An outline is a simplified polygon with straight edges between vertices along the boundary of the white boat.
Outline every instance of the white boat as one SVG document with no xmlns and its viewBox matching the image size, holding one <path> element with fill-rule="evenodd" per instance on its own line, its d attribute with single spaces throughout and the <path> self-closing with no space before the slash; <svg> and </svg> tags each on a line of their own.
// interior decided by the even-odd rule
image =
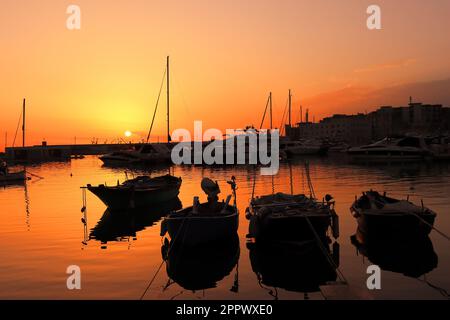
<svg viewBox="0 0 450 320">
<path fill-rule="evenodd" d="M 359 147 L 350 148 L 347 152 L 354 160 L 385 161 L 399 161 L 420 160 L 431 154 L 430 151 L 427 147 L 423 138 L 421 137 L 406 136 L 397 138 L 388 137 L 375 143 Z"/>
<path fill-rule="evenodd" d="M 104 155 L 100 157 L 100 161 L 101 159 L 105 165 L 124 165 L 143 164 L 147 164 L 162 163 L 170 161 L 171 157 L 171 152 L 169 148 L 166 144 L 144 144 L 137 150 L 129 150 L 119 151 Z"/>
<path fill-rule="evenodd" d="M 323 155 L 327 153 L 328 149 L 321 141 L 313 139 L 304 140 L 292 141 L 290 140 L 280 141 L 280 153 L 285 154 L 289 157 L 290 156 L 313 155 Z"/>
</svg>

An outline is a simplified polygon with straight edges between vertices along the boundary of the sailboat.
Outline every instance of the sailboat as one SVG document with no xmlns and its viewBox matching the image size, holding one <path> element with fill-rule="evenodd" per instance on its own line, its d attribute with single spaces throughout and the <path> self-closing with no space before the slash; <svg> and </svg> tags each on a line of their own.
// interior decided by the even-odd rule
<svg viewBox="0 0 450 320">
<path fill-rule="evenodd" d="M 167 108 L 167 137 L 168 141 L 167 144 L 157 143 L 159 144 L 150 144 L 149 140 L 159 102 L 161 91 L 159 93 L 151 125 L 146 142 L 135 150 L 129 150 L 119 151 L 104 155 L 99 158 L 101 159 L 105 165 L 114 166 L 143 165 L 147 165 L 159 163 L 168 163 L 171 159 L 171 150 L 169 146 L 170 142 L 170 130 L 169 123 L 170 111 L 169 70 L 170 65 L 169 60 L 169 56 L 167 56 L 166 69 L 164 73 L 164 77 L 166 80 Z M 161 89 L 162 89 L 163 82 L 161 85 Z"/>
</svg>

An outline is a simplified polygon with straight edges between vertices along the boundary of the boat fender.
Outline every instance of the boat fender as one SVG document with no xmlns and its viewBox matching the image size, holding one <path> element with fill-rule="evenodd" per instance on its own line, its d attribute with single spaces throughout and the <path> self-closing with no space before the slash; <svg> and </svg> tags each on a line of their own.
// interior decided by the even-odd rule
<svg viewBox="0 0 450 320">
<path fill-rule="evenodd" d="M 249 220 L 250 220 L 250 219 L 252 215 L 250 212 L 250 209 L 248 208 L 246 208 L 245 215 L 246 219 Z"/>
<path fill-rule="evenodd" d="M 339 243 L 335 241 L 332 246 L 332 257 L 335 264 L 335 265 L 339 267 L 340 263 L 340 247 Z"/>
<path fill-rule="evenodd" d="M 161 228 L 160 235 L 162 237 L 166 235 L 167 231 L 168 231 L 167 226 L 166 220 L 163 220 L 161 224 Z"/>
<path fill-rule="evenodd" d="M 332 232 L 333 236 L 335 239 L 339 238 L 339 218 L 337 214 L 335 212 L 332 216 Z"/>
<path fill-rule="evenodd" d="M 226 213 L 230 201 L 232 196 L 230 195 L 228 195 L 221 211 L 221 213 Z"/>
<path fill-rule="evenodd" d="M 199 198 L 198 196 L 194 196 L 193 201 L 193 211 L 192 209 L 193 214 L 198 214 Z"/>
</svg>

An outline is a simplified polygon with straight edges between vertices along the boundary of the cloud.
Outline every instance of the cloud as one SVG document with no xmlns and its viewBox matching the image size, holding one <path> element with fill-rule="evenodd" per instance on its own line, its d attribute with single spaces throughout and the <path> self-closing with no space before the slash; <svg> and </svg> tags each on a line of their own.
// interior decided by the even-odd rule
<svg viewBox="0 0 450 320">
<path fill-rule="evenodd" d="M 354 73 L 359 73 L 376 72 L 378 71 L 391 69 L 408 67 L 415 64 L 418 60 L 414 58 L 410 58 L 404 60 L 393 62 L 381 64 L 373 65 L 353 70 Z"/>
</svg>

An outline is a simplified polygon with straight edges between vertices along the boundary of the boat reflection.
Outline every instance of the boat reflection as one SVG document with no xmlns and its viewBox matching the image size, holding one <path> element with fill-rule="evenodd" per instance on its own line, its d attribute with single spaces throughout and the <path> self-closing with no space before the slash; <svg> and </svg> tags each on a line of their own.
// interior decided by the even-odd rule
<svg viewBox="0 0 450 320">
<path fill-rule="evenodd" d="M 384 270 L 402 274 L 409 277 L 417 278 L 431 271 L 437 267 L 438 263 L 438 257 L 434 250 L 431 240 L 428 235 L 404 237 L 394 237 L 387 239 L 381 240 L 380 237 L 372 238 L 368 235 L 364 234 L 358 229 L 355 235 L 351 236 L 351 242 L 357 248 L 358 252 L 362 254 L 369 259 L 372 263 L 377 265 Z"/>
<path fill-rule="evenodd" d="M 144 230 L 144 229 L 153 225 L 166 215 L 172 211 L 180 209 L 182 205 L 180 200 L 177 198 L 174 200 L 149 207 L 119 211 L 114 211 L 110 209 L 107 209 L 94 228 L 90 232 L 89 239 L 97 240 L 105 244 L 112 241 L 128 241 L 130 237 L 135 239 L 137 232 Z"/>
<path fill-rule="evenodd" d="M 216 288 L 218 282 L 230 274 L 237 264 L 240 255 L 239 238 L 237 234 L 229 241 L 208 245 L 193 247 L 185 247 L 177 246 L 171 247 L 171 242 L 166 238 L 161 250 L 163 259 L 166 258 L 166 271 L 169 278 L 183 288 L 187 290 L 194 291 Z M 233 287 L 237 292 L 237 283 Z M 166 288 L 172 283 L 169 282 Z"/>
<path fill-rule="evenodd" d="M 300 242 L 275 242 L 260 244 L 249 244 L 251 265 L 253 270 L 256 274 L 260 286 L 264 288 L 276 299 L 278 299 L 278 289 L 280 288 L 288 291 L 304 293 L 305 300 L 309 298 L 307 294 L 320 291 L 320 286 L 332 281 L 336 281 L 337 277 L 336 267 L 339 267 L 339 244 L 335 241 L 331 249 L 328 241 L 324 241 L 322 247 L 314 240 Z M 333 264 L 328 260 L 327 256 L 333 259 Z"/>
</svg>

